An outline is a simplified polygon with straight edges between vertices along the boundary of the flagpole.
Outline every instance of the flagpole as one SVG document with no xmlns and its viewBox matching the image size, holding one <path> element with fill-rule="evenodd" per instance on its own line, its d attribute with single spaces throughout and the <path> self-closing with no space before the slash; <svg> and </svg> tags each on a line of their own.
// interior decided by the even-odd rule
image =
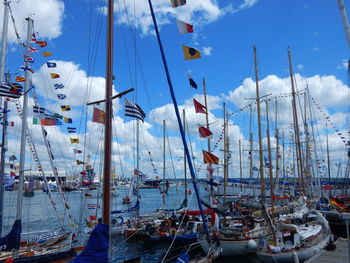
<svg viewBox="0 0 350 263">
<path fill-rule="evenodd" d="M 22 215 L 23 195 L 24 177 L 25 155 L 26 138 L 27 118 L 28 96 L 27 92 L 29 84 L 29 77 L 30 72 L 26 69 L 25 74 L 26 81 L 25 83 L 23 93 L 23 104 L 22 119 L 21 136 L 20 153 L 20 157 L 19 179 L 17 197 L 17 201 L 16 220 L 21 221 Z M 28 23 L 27 28 L 27 33 L 26 48 L 29 48 L 31 42 L 31 38 L 33 29 L 33 20 L 30 18 L 26 18 Z M 18 256 L 18 248 L 16 248 L 14 253 L 16 258 Z M 25 67 L 28 67 L 28 62 L 25 62 Z M 29 52 L 27 51 L 27 55 L 29 56 Z"/>
<path fill-rule="evenodd" d="M 3 208 L 4 183 L 4 173 L 5 155 L 6 149 L 5 145 L 6 139 L 6 132 L 7 128 L 5 124 L 7 120 L 7 100 L 4 101 L 3 120 L 3 131 L 2 135 L 1 156 L 1 161 L 0 184 L 0 237 L 2 234 Z M 5 0 L 3 1 L 4 6 L 3 29 L 2 32 L 2 41 L 0 57 L 0 83 L 3 82 L 5 76 L 4 75 L 5 62 L 7 46 L 8 25 L 9 9 L 9 1 Z M 3 98 L 1 95 L 0 100 L 0 105 L 3 105 Z"/>
<path fill-rule="evenodd" d="M 184 146 L 189 167 L 190 172 L 192 179 L 194 189 L 197 197 L 197 201 L 198 205 L 201 215 L 205 232 L 209 243 L 210 243 L 209 238 L 209 232 L 207 227 L 206 220 L 204 216 L 202 206 L 200 201 L 199 192 L 196 182 L 196 177 L 193 166 L 192 161 L 187 144 L 183 127 L 181 122 L 181 118 L 179 112 L 178 106 L 175 95 L 169 72 L 165 55 L 160 37 L 160 36 L 151 0 L 148 0 L 151 13 L 158 42 L 165 71 L 169 88 L 175 111 L 182 140 Z"/>
</svg>

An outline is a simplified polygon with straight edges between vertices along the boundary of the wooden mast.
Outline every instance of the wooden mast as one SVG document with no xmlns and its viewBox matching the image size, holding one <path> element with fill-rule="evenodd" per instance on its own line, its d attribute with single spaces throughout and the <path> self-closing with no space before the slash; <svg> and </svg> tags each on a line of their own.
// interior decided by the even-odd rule
<svg viewBox="0 0 350 263">
<path fill-rule="evenodd" d="M 260 110 L 260 101 L 259 88 L 259 84 L 257 60 L 256 48 L 254 45 L 254 59 L 255 69 L 256 89 L 256 102 L 257 106 L 258 126 L 259 146 L 259 159 L 260 161 L 259 170 L 261 182 L 261 195 L 263 200 L 265 200 L 265 183 L 264 179 L 263 162 L 263 158 L 262 139 L 261 123 Z"/>
<path fill-rule="evenodd" d="M 299 189 L 301 189 L 301 194 L 305 194 L 304 174 L 303 172 L 302 157 L 300 139 L 300 132 L 299 128 L 297 111 L 296 102 L 296 97 L 293 68 L 292 67 L 291 52 L 289 47 L 288 50 L 288 56 L 289 62 L 290 76 L 292 91 L 292 106 L 293 114 L 294 134 L 296 146 L 296 155 L 297 161 L 298 177 Z"/>
<path fill-rule="evenodd" d="M 113 40 L 114 0 L 108 0 L 107 33 L 107 57 L 106 72 L 105 103 L 105 129 L 104 152 L 104 162 L 103 185 L 103 220 L 102 218 L 103 223 L 109 225 L 110 219 L 110 179 L 111 167 L 112 127 L 112 103 L 111 98 L 112 94 L 113 70 Z"/>
</svg>

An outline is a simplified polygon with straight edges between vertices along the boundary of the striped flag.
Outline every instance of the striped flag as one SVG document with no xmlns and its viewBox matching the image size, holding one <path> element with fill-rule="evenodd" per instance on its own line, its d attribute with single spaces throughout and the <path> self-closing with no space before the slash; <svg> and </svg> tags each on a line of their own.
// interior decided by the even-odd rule
<svg viewBox="0 0 350 263">
<path fill-rule="evenodd" d="M 0 84 L 0 96 L 2 96 L 14 98 L 18 98 L 21 96 L 22 92 L 23 89 L 21 85 L 14 83 L 3 82 L 1 83 Z"/>
<path fill-rule="evenodd" d="M 213 154 L 209 152 L 202 150 L 203 156 L 203 161 L 204 163 L 213 164 L 218 164 L 219 162 L 219 158 Z"/>
<path fill-rule="evenodd" d="M 146 116 L 144 112 L 140 106 L 133 102 L 127 99 L 125 99 L 125 116 L 133 117 L 142 121 L 143 122 Z"/>
<path fill-rule="evenodd" d="M 67 127 L 68 134 L 69 133 L 76 133 L 76 128 L 74 127 Z"/>
<path fill-rule="evenodd" d="M 181 6 L 186 4 L 186 0 L 171 0 L 171 3 L 173 8 Z"/>
<path fill-rule="evenodd" d="M 62 84 L 54 84 L 55 89 L 63 89 L 64 87 L 64 85 Z"/>
</svg>

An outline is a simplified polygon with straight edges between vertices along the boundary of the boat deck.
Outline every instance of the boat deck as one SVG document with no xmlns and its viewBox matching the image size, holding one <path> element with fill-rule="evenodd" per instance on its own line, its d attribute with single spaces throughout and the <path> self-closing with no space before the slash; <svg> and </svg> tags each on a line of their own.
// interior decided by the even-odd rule
<svg viewBox="0 0 350 263">
<path fill-rule="evenodd" d="M 339 262 L 345 263 L 350 262 L 350 258 L 349 254 L 350 254 L 348 242 L 350 242 L 346 239 L 340 238 L 334 243 L 336 245 L 336 249 L 332 251 L 328 250 L 323 250 L 318 254 L 317 254 L 305 262 L 306 263 L 330 263 Z"/>
</svg>

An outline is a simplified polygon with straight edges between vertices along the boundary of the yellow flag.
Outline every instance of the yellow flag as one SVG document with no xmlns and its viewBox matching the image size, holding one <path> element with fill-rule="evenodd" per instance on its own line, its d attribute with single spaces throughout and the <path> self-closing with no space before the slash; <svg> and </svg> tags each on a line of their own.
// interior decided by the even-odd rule
<svg viewBox="0 0 350 263">
<path fill-rule="evenodd" d="M 53 53 L 45 51 L 42 52 L 45 58 L 46 57 L 53 55 Z"/>
<path fill-rule="evenodd" d="M 196 59 L 201 58 L 201 55 L 199 51 L 193 48 L 186 46 L 182 46 L 184 55 L 184 58 L 187 60 Z"/>
<path fill-rule="evenodd" d="M 70 138 L 70 142 L 73 143 L 79 143 L 79 139 L 75 138 Z"/>
<path fill-rule="evenodd" d="M 50 73 L 50 75 L 52 79 L 59 78 L 60 78 L 60 75 L 55 73 Z"/>
</svg>

